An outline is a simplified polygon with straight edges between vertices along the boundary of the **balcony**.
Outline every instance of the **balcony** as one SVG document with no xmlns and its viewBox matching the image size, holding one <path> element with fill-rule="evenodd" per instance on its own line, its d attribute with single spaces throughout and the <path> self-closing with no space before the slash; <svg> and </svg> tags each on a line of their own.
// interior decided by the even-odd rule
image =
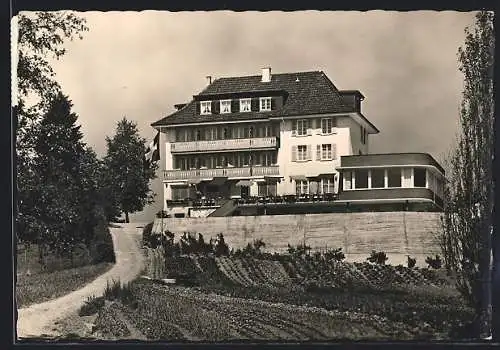
<svg viewBox="0 0 500 350">
<path fill-rule="evenodd" d="M 203 169 L 179 170 L 164 170 L 164 180 L 167 181 L 181 180 L 196 179 L 208 179 L 216 177 L 226 177 L 231 178 L 259 176 L 271 176 L 279 175 L 279 166 L 253 166 L 255 167 L 229 168 Z"/>
<path fill-rule="evenodd" d="M 175 142 L 171 144 L 171 153 L 177 153 L 203 152 L 212 151 L 223 151 L 247 149 L 258 149 L 275 148 L 278 146 L 277 137 L 264 137 L 260 138 L 230 139 L 221 140 L 201 141 Z"/>
</svg>

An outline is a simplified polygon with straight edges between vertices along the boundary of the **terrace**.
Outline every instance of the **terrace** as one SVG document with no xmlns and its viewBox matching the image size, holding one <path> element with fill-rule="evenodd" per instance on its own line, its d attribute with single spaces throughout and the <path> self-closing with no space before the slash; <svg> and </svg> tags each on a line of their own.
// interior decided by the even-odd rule
<svg viewBox="0 0 500 350">
<path fill-rule="evenodd" d="M 256 176 L 275 176 L 279 175 L 279 166 L 254 166 L 252 167 L 233 167 L 205 169 L 175 170 L 165 170 L 163 174 L 165 181 L 204 179 L 211 179 L 217 177 L 240 178 Z"/>
</svg>

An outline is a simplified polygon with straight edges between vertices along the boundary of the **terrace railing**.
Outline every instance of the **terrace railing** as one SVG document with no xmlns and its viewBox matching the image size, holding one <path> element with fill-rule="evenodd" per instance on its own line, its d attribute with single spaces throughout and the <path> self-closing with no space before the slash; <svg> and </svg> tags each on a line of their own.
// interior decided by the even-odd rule
<svg viewBox="0 0 500 350">
<path fill-rule="evenodd" d="M 200 179 L 210 179 L 216 177 L 223 177 L 234 178 L 260 176 L 266 176 L 279 175 L 279 166 L 261 166 L 259 167 L 240 167 L 208 169 L 175 170 L 164 170 L 164 180 L 168 181 L 177 180 Z"/>
<path fill-rule="evenodd" d="M 175 142 L 171 144 L 171 153 L 197 152 L 217 151 L 226 150 L 256 149 L 269 148 L 275 148 L 278 146 L 277 137 L 262 137 L 260 138 L 228 139 L 222 140 Z"/>
</svg>

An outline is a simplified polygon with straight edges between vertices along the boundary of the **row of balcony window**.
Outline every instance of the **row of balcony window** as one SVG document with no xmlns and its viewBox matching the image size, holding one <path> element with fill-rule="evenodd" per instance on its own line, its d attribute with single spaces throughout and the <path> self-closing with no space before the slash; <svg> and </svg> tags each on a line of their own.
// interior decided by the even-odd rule
<svg viewBox="0 0 500 350">
<path fill-rule="evenodd" d="M 273 137 L 279 135 L 278 127 L 271 125 L 256 125 L 246 124 L 244 125 L 229 127 L 228 126 L 191 128 L 180 128 L 176 130 L 176 142 L 209 141 L 248 138 Z"/>
<path fill-rule="evenodd" d="M 174 156 L 174 166 L 176 170 L 205 169 L 214 169 L 220 167 L 232 167 L 261 166 L 271 166 L 277 164 L 277 152 L 267 151 L 253 153 L 247 152 L 222 153 L 204 156 Z"/>
</svg>

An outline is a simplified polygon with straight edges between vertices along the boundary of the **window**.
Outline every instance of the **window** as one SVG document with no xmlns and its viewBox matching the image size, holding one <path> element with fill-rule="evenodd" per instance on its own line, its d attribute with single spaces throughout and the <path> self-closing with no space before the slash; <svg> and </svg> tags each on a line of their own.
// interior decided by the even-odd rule
<svg viewBox="0 0 500 350">
<path fill-rule="evenodd" d="M 387 168 L 388 183 L 388 187 L 401 187 L 401 169 L 399 168 L 389 168 L 388 170 Z"/>
<path fill-rule="evenodd" d="M 270 111 L 271 109 L 271 98 L 269 97 L 263 97 L 265 98 L 260 98 L 260 111 Z"/>
<path fill-rule="evenodd" d="M 348 171 L 346 172 L 345 172 L 343 176 L 344 182 L 344 190 L 351 190 L 352 188 L 352 172 Z"/>
<path fill-rule="evenodd" d="M 333 159 L 332 146 L 332 144 L 322 144 L 321 147 L 321 159 L 324 160 L 329 160 Z"/>
<path fill-rule="evenodd" d="M 368 133 L 367 132 L 365 128 L 361 126 L 360 127 L 361 143 L 364 144 L 366 144 L 367 138 Z"/>
<path fill-rule="evenodd" d="M 240 112 L 250 112 L 251 110 L 251 99 L 247 98 L 245 99 L 240 99 Z"/>
<path fill-rule="evenodd" d="M 231 113 L 231 100 L 221 100 L 220 103 L 220 109 L 221 113 Z"/>
<path fill-rule="evenodd" d="M 415 168 L 414 171 L 414 187 L 426 187 L 426 169 L 422 168 Z"/>
<path fill-rule="evenodd" d="M 292 134 L 299 135 L 297 136 L 302 136 L 307 135 L 308 124 L 308 120 L 304 119 L 301 119 L 293 121 L 293 125 Z"/>
<path fill-rule="evenodd" d="M 304 194 L 308 194 L 309 190 L 309 184 L 307 180 L 296 180 L 296 194 L 299 195 Z"/>
<path fill-rule="evenodd" d="M 368 170 L 364 170 L 360 169 L 355 171 L 355 189 L 369 188 L 368 187 Z"/>
<path fill-rule="evenodd" d="M 331 118 L 322 118 L 321 121 L 321 130 L 322 134 L 328 134 L 332 133 L 333 123 L 333 119 Z"/>
<path fill-rule="evenodd" d="M 305 145 L 300 145 L 298 146 L 297 147 L 297 160 L 299 161 L 303 161 L 308 159 L 307 154 L 307 146 Z"/>
<path fill-rule="evenodd" d="M 273 184 L 267 183 L 258 183 L 258 195 L 263 197 L 268 196 L 276 196 L 277 192 L 277 187 L 276 183 L 271 183 Z"/>
<path fill-rule="evenodd" d="M 330 178 L 324 178 L 321 180 L 322 184 L 322 192 L 323 194 L 330 193 L 334 193 L 334 179 Z"/>
<path fill-rule="evenodd" d="M 189 197 L 189 191 L 188 187 L 182 187 L 174 186 L 176 187 L 172 187 L 172 200 L 180 200 L 185 199 Z"/>
<path fill-rule="evenodd" d="M 211 108 L 212 102 L 210 101 L 201 101 L 201 114 L 211 114 Z"/>
<path fill-rule="evenodd" d="M 384 169 L 372 169 L 371 172 L 371 188 L 384 188 L 385 186 L 385 173 Z"/>
</svg>

